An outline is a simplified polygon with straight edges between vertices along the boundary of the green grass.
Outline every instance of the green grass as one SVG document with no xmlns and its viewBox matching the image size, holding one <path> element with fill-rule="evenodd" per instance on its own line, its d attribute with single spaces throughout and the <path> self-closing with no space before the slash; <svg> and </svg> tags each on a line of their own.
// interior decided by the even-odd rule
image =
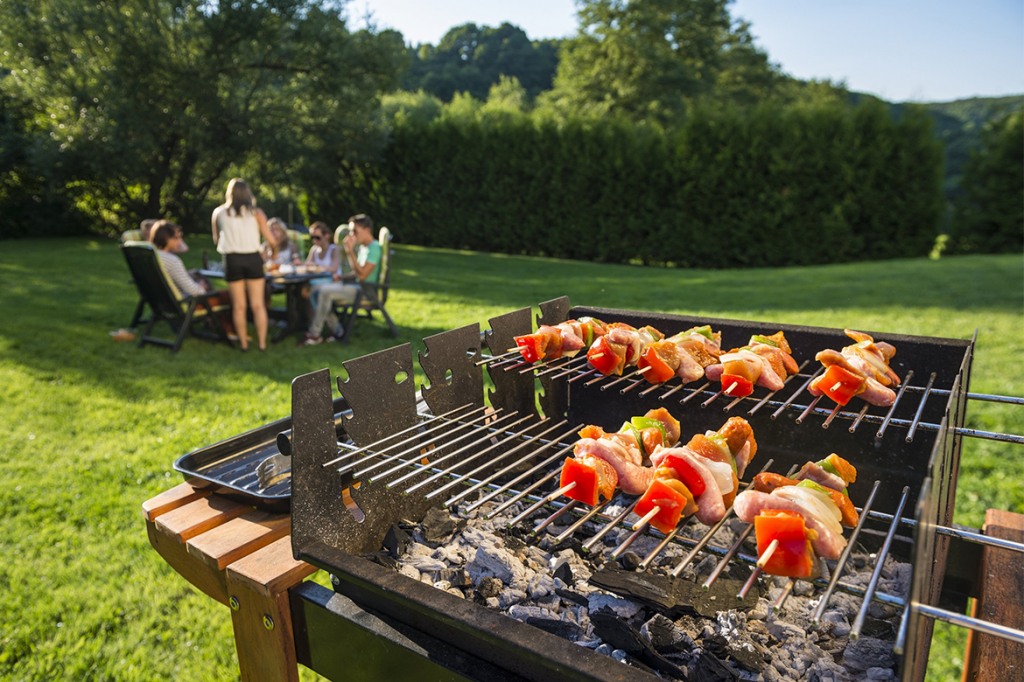
<svg viewBox="0 0 1024 682">
<path fill-rule="evenodd" d="M 288 414 L 291 378 L 325 366 L 339 371 L 341 361 L 395 344 L 382 322 L 357 325 L 351 345 L 296 348 L 289 342 L 247 355 L 191 338 L 173 358 L 163 349 L 114 343 L 106 333 L 127 323 L 136 301 L 122 258 L 113 242 L 72 240 L 4 242 L 0 263 L 0 678 L 16 680 L 232 680 L 237 672 L 228 611 L 191 588 L 148 546 L 139 503 L 180 480 L 170 466 L 179 455 Z M 1024 271 L 1020 257 L 980 257 L 886 262 L 796 269 L 728 271 L 668 270 L 397 247 L 390 309 L 406 341 L 417 343 L 422 337 L 565 294 L 579 304 L 966 338 L 980 328 L 972 391 L 1024 396 L 1024 380 L 1016 368 L 1024 350 Z M 1016 447 L 969 439 L 964 452 L 956 521 L 978 526 L 988 506 L 1024 512 L 1024 459 Z M 1022 411 L 972 402 L 968 425 L 989 430 L 1022 431 Z M 957 679 L 963 635 L 939 630 L 930 678 Z M 209 240 L 189 238 L 194 248 L 185 261 L 194 266 Z"/>
</svg>

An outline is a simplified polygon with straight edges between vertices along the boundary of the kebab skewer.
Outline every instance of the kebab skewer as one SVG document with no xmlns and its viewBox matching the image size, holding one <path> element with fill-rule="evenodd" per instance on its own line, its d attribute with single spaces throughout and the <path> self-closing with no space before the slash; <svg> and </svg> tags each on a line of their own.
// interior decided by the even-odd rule
<svg viewBox="0 0 1024 682">
<path fill-rule="evenodd" d="M 838 559 L 846 544 L 842 527 L 857 525 L 857 513 L 848 497 L 846 486 L 856 480 L 856 469 L 835 453 L 823 460 L 805 465 L 797 475 L 803 480 L 792 479 L 774 474 L 760 474 L 754 478 L 754 488 L 738 495 L 734 507 L 738 518 L 754 525 L 759 555 L 758 566 L 770 574 L 794 578 L 814 578 L 821 571 L 817 558 Z M 839 490 L 815 482 L 812 476 L 817 476 L 817 468 L 829 473 L 829 483 L 842 486 Z"/>
<path fill-rule="evenodd" d="M 708 366 L 718 363 L 721 352 L 721 332 L 712 332 L 710 324 L 699 327 L 695 327 L 649 345 L 642 354 L 637 363 L 639 369 L 651 368 L 644 372 L 644 378 L 651 384 L 662 383 L 678 375 L 684 384 L 702 378 Z"/>
<path fill-rule="evenodd" d="M 514 337 L 516 348 L 509 351 L 519 350 L 525 362 L 533 363 L 542 360 L 552 360 L 564 357 L 572 358 L 585 348 L 589 347 L 595 340 L 607 332 L 607 324 L 595 318 L 583 317 L 576 320 L 569 320 L 556 326 L 542 325 L 535 333 Z"/>
<path fill-rule="evenodd" d="M 638 329 L 624 323 L 615 322 L 608 325 L 606 334 L 596 339 L 591 345 L 587 353 L 588 362 L 605 377 L 614 374 L 621 376 L 625 368 L 636 365 L 649 346 L 664 339 L 664 334 L 650 325 Z"/>
<path fill-rule="evenodd" d="M 876 342 L 867 334 L 847 329 L 844 333 L 856 342 L 839 352 L 828 348 L 816 354 L 815 359 L 826 367 L 825 373 L 813 381 L 808 389 L 811 394 L 817 396 L 824 394 L 843 407 L 854 397 L 859 397 L 872 405 L 881 406 L 892 406 L 897 396 L 890 386 L 897 386 L 901 383 L 898 375 L 888 365 L 896 351 L 892 345 L 884 342 Z"/>
<path fill-rule="evenodd" d="M 718 364 L 709 365 L 706 369 L 707 378 L 711 381 L 721 381 L 724 392 L 733 397 L 740 397 L 750 395 L 755 385 L 764 387 L 772 391 L 780 390 L 788 376 L 798 373 L 798 366 L 792 355 L 792 351 L 782 331 L 770 336 L 758 335 L 751 336 L 747 346 L 734 349 L 720 356 Z"/>
</svg>

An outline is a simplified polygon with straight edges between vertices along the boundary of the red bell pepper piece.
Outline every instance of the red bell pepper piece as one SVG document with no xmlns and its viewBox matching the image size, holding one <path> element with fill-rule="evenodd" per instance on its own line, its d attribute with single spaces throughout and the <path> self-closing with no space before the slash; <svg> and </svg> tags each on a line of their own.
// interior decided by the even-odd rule
<svg viewBox="0 0 1024 682">
<path fill-rule="evenodd" d="M 641 517 L 645 516 L 656 507 L 660 508 L 658 513 L 650 519 L 650 524 L 662 532 L 668 534 L 676 527 L 686 507 L 693 502 L 692 496 L 688 497 L 684 494 L 661 479 L 655 479 L 634 508 L 634 513 Z"/>
<path fill-rule="evenodd" d="M 831 365 L 822 377 L 813 384 L 826 395 L 840 405 L 845 406 L 855 396 L 863 391 L 866 383 L 866 379 L 855 374 L 838 365 Z"/>
<path fill-rule="evenodd" d="M 607 376 L 619 369 L 623 362 L 623 358 L 616 354 L 603 335 L 592 345 L 587 354 L 588 360 L 593 367 L 599 371 L 602 375 Z"/>
<path fill-rule="evenodd" d="M 750 395 L 753 391 L 754 384 L 746 378 L 741 376 L 730 374 L 722 374 L 721 379 L 722 387 L 728 396 L 733 397 L 741 397 Z M 734 387 L 731 391 L 729 387 Z"/>
<path fill-rule="evenodd" d="M 701 496 L 705 491 L 706 485 L 703 479 L 697 471 L 684 459 L 672 454 L 670 454 L 661 460 L 659 467 L 669 467 L 675 470 L 679 478 L 686 486 L 689 491 L 696 497 Z"/>
<path fill-rule="evenodd" d="M 523 358 L 527 362 L 532 363 L 538 361 L 540 357 L 537 345 L 538 341 L 535 335 L 526 335 L 524 336 L 515 337 L 515 341 Z"/>
<path fill-rule="evenodd" d="M 673 377 L 676 373 L 661 359 L 652 343 L 646 350 L 637 363 L 638 369 L 642 370 L 646 367 L 652 368 L 644 372 L 643 376 L 649 383 L 654 384 L 662 383 Z"/>
<path fill-rule="evenodd" d="M 560 488 L 572 483 L 576 483 L 575 488 L 566 492 L 565 496 L 591 506 L 597 505 L 599 498 L 599 482 L 598 471 L 574 458 L 567 458 L 563 464 L 560 481 Z"/>
<path fill-rule="evenodd" d="M 803 517 L 798 513 L 786 510 L 762 510 L 754 520 L 759 558 L 773 541 L 778 539 L 778 546 L 763 568 L 766 573 L 778 576 L 798 578 L 805 578 L 811 575 L 815 558 L 807 536 Z"/>
</svg>

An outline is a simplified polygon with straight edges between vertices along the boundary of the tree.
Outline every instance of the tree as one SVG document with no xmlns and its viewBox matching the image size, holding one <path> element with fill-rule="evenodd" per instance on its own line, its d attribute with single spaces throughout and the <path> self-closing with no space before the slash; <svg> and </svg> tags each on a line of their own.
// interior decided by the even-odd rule
<svg viewBox="0 0 1024 682">
<path fill-rule="evenodd" d="M 751 103 L 768 94 L 780 76 L 753 42 L 745 22 L 733 23 L 727 8 L 728 0 L 585 0 L 578 13 L 580 24 L 578 36 L 564 42 L 552 92 L 544 95 L 545 104 L 568 114 L 612 115 L 658 125 L 677 123 L 693 103 L 705 97 L 734 98 L 741 103 Z"/>
<path fill-rule="evenodd" d="M 950 237 L 950 250 L 955 253 L 1021 253 L 1024 248 L 1024 112 L 1018 110 L 988 124 L 981 134 L 981 150 L 973 153 L 965 165 L 962 181 L 963 195 L 957 200 Z"/>
<path fill-rule="evenodd" d="M 346 164 L 371 156 L 384 141 L 377 124 L 378 93 L 395 85 L 405 50 L 399 33 L 349 32 L 336 4 L 304 0 L 257 0 L 241 3 L 224 0 L 94 0 L 7 0 L 0 16 L 0 50 L 11 75 L 0 84 L 4 91 L 30 108 L 32 128 L 57 142 L 52 151 L 41 146 L 36 161 L 67 182 L 80 204 L 109 224 L 121 227 L 142 217 L 172 216 L 188 226 L 204 225 L 206 218 L 198 213 L 212 190 L 219 190 L 227 172 L 244 170 L 258 180 L 314 187 Z"/>
</svg>

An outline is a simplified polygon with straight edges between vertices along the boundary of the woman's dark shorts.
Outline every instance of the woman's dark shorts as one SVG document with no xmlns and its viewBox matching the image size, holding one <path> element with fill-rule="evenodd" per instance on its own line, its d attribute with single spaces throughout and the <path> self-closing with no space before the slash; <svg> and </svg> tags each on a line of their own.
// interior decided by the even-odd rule
<svg viewBox="0 0 1024 682">
<path fill-rule="evenodd" d="M 245 280 L 264 279 L 263 261 L 258 253 L 239 254 L 235 253 L 225 254 L 225 279 L 230 282 L 234 281 Z"/>
</svg>

